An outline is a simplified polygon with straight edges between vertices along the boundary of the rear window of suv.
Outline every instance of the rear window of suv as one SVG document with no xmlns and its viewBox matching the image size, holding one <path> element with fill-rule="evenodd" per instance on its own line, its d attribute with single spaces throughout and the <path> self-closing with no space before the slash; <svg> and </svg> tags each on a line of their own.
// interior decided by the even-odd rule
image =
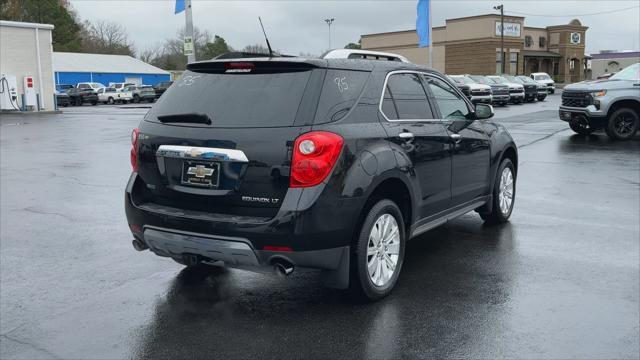
<svg viewBox="0 0 640 360">
<path fill-rule="evenodd" d="M 243 74 L 227 73 L 209 73 L 188 71 L 166 91 L 149 113 L 146 120 L 157 121 L 158 116 L 196 113 L 208 115 L 212 123 L 212 127 L 244 128 L 249 127 L 273 127 L 292 126 L 294 122 L 303 95 L 311 74 L 311 70 L 303 71 Z"/>
</svg>

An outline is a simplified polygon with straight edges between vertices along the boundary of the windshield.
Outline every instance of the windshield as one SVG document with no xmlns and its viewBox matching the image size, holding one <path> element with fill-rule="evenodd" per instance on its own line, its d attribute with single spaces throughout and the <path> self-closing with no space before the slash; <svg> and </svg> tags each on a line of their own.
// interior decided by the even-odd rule
<svg viewBox="0 0 640 360">
<path fill-rule="evenodd" d="M 478 75 L 471 75 L 470 78 L 477 83 L 482 84 L 490 84 L 495 83 L 489 79 L 486 78 L 486 77 Z"/>
<path fill-rule="evenodd" d="M 609 78 L 611 79 L 640 81 L 640 63 L 636 63 L 625 68 L 619 72 L 614 75 Z"/>
<path fill-rule="evenodd" d="M 518 79 L 523 83 L 535 83 L 535 81 L 528 77 L 524 76 L 518 76 Z"/>
<path fill-rule="evenodd" d="M 550 76 L 546 74 L 541 74 L 539 75 L 534 75 L 536 81 L 537 80 L 551 80 Z"/>
<path fill-rule="evenodd" d="M 491 79 L 494 83 L 499 84 L 501 84 L 509 82 L 508 80 L 503 77 L 497 76 L 490 76 L 489 79 Z"/>
<path fill-rule="evenodd" d="M 516 83 L 522 83 L 522 81 L 514 76 L 505 76 L 506 79 L 511 82 Z"/>
<path fill-rule="evenodd" d="M 451 79 L 455 82 L 459 84 L 473 84 L 474 82 L 470 79 L 465 76 L 450 76 Z"/>
</svg>

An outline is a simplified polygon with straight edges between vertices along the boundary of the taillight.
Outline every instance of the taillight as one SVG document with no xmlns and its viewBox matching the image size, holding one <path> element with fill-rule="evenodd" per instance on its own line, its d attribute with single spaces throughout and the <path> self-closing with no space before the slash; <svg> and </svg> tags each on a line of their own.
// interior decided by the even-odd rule
<svg viewBox="0 0 640 360">
<path fill-rule="evenodd" d="M 138 158 L 137 160 L 138 142 L 139 130 L 140 129 L 136 128 L 132 131 L 131 137 L 131 141 L 132 147 L 130 153 L 130 159 L 133 172 L 137 172 L 138 170 Z"/>
<path fill-rule="evenodd" d="M 343 146 L 344 141 L 342 137 L 334 133 L 319 131 L 314 131 L 302 135 L 297 138 L 294 145 L 291 167 L 290 182 L 290 187 L 295 188 L 315 186 L 325 180 L 333 168 L 339 156 Z"/>
</svg>

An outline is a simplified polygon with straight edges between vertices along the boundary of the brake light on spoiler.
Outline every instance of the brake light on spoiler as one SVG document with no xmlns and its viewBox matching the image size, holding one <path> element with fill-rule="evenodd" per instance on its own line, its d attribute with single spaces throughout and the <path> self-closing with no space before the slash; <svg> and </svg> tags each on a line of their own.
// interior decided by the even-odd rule
<svg viewBox="0 0 640 360">
<path fill-rule="evenodd" d="M 255 65 L 254 63 L 244 62 L 231 62 L 225 64 L 225 73 L 248 73 L 255 69 Z"/>
</svg>

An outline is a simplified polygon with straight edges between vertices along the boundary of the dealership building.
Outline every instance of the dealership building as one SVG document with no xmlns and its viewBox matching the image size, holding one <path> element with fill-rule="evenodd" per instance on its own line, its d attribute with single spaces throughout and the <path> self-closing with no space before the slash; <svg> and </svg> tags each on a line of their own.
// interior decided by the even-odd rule
<svg viewBox="0 0 640 360">
<path fill-rule="evenodd" d="M 516 75 L 528 75 L 533 72 L 546 72 L 560 83 L 571 83 L 586 79 L 589 56 L 585 56 L 585 44 L 587 27 L 582 25 L 579 20 L 573 20 L 568 24 L 543 27 L 525 27 L 525 18 L 518 16 L 504 16 L 504 45 L 505 73 Z M 445 26 L 432 28 L 433 67 L 448 74 L 492 74 L 501 73 L 501 15 L 489 14 L 461 18 L 447 19 Z M 419 48 L 416 30 L 407 30 L 386 33 L 366 34 L 361 36 L 361 44 L 363 49 L 398 53 L 405 56 L 412 62 L 427 65 L 429 61 L 428 48 Z"/>
</svg>

